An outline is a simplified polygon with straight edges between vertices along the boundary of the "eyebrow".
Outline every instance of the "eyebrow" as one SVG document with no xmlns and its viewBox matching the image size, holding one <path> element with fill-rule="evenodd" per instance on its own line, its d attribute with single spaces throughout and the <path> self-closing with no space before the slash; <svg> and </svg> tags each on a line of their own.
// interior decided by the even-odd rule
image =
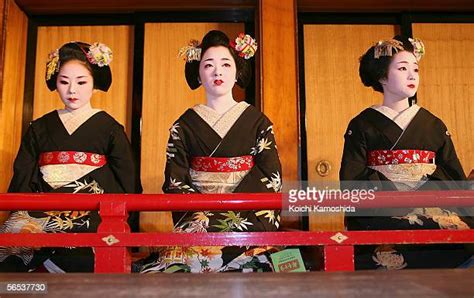
<svg viewBox="0 0 474 298">
<path fill-rule="evenodd" d="M 86 78 L 89 76 L 85 75 L 83 76 L 79 76 L 75 78 L 77 79 Z M 60 77 L 65 78 L 70 78 L 68 76 L 64 75 L 60 75 Z"/>
<path fill-rule="evenodd" d="M 219 59 L 222 60 L 230 61 L 231 59 L 225 57 L 223 58 Z M 209 59 L 205 59 L 204 62 L 206 61 L 210 61 L 215 59 L 213 58 L 207 58 Z"/>
<path fill-rule="evenodd" d="M 402 63 L 409 64 L 409 62 L 407 61 L 400 61 L 396 63 L 398 64 Z M 418 62 L 414 62 L 414 64 L 418 65 Z"/>
</svg>

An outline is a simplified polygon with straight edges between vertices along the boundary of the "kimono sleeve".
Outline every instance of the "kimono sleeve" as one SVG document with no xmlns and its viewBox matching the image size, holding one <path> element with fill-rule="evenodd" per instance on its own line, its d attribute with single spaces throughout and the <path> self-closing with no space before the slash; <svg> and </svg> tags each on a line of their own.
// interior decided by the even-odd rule
<svg viewBox="0 0 474 298">
<path fill-rule="evenodd" d="M 14 173 L 7 192 L 20 192 L 25 193 L 38 192 L 42 191 L 40 184 L 40 174 L 38 162 L 40 152 L 37 141 L 37 137 L 34 131 L 33 125 L 30 125 L 26 133 L 23 137 L 18 153 L 14 162 Z"/>
<path fill-rule="evenodd" d="M 251 148 L 251 154 L 254 155 L 254 166 L 247 174 L 233 192 L 280 192 L 282 187 L 281 166 L 279 158 L 272 123 L 264 116 L 264 118 L 258 129 L 255 146 Z"/>
<path fill-rule="evenodd" d="M 125 133 L 122 125 L 118 124 L 114 126 L 111 134 L 109 152 L 107 157 L 109 165 L 115 176 L 125 193 L 141 193 L 142 189 L 139 176 L 136 169 L 130 143 Z"/>
<path fill-rule="evenodd" d="M 189 173 L 190 165 L 190 160 L 189 151 L 186 146 L 183 129 L 180 125 L 179 121 L 176 121 L 170 129 L 170 136 L 167 144 L 166 155 L 165 180 L 162 188 L 164 193 L 198 193 L 197 188 L 192 183 L 191 177 Z"/>
<path fill-rule="evenodd" d="M 389 180 L 381 173 L 372 169 L 367 166 L 367 157 L 368 153 L 367 142 L 367 137 L 364 133 L 360 125 L 353 119 L 349 124 L 344 137 L 345 140 L 339 175 L 340 181 L 349 180 L 355 181 L 358 180 L 376 180 Z"/>
<path fill-rule="evenodd" d="M 457 156 L 454 145 L 451 138 L 451 135 L 448 130 L 444 123 L 441 122 L 440 134 L 442 134 L 443 139 L 443 143 L 441 147 L 437 150 L 436 155 L 436 163 L 437 167 L 435 171 L 430 177 L 437 180 L 448 180 L 459 181 L 466 180 L 466 176 L 463 170 L 460 162 Z"/>
</svg>

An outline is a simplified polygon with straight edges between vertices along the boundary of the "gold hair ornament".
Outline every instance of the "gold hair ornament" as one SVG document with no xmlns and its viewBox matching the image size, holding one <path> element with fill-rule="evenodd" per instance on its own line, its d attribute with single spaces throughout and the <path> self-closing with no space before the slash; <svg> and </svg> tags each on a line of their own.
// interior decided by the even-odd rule
<svg viewBox="0 0 474 298">
<path fill-rule="evenodd" d="M 391 56 L 393 55 L 393 51 L 395 51 L 395 53 L 398 53 L 399 49 L 401 52 L 404 48 L 403 47 L 403 43 L 400 41 L 393 39 L 389 39 L 391 40 L 382 40 L 378 41 L 374 48 L 374 58 L 377 59 L 382 56 Z"/>
<path fill-rule="evenodd" d="M 199 42 L 200 41 L 195 40 L 191 40 L 188 44 L 188 45 L 181 48 L 180 49 L 178 53 L 178 57 L 183 57 L 186 62 L 199 61 L 201 60 L 201 53 L 202 49 L 198 48 Z"/>
</svg>

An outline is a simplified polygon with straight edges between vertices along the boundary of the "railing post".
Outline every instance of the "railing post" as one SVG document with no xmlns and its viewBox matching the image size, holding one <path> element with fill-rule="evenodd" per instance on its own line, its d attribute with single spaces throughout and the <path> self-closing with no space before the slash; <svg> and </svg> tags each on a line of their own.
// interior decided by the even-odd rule
<svg viewBox="0 0 474 298">
<path fill-rule="evenodd" d="M 354 247 L 351 245 L 324 245 L 324 270 L 328 272 L 333 271 L 354 271 Z"/>
<path fill-rule="evenodd" d="M 131 269 L 131 257 L 127 247 L 121 246 L 119 237 L 116 234 L 130 233 L 130 228 L 127 222 L 128 213 L 126 207 L 126 203 L 118 201 L 107 201 L 101 202 L 99 211 L 102 221 L 98 228 L 98 233 L 106 233 L 109 235 L 101 239 L 109 245 L 109 247 L 95 247 L 95 273 L 130 273 Z"/>
</svg>

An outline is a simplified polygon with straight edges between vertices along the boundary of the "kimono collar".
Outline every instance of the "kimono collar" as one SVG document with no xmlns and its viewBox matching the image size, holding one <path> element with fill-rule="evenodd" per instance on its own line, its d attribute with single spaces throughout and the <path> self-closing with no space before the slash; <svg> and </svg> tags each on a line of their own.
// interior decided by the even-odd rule
<svg viewBox="0 0 474 298">
<path fill-rule="evenodd" d="M 421 107 L 415 104 L 410 107 L 400 112 L 394 110 L 389 107 L 381 105 L 376 105 L 370 107 L 379 112 L 389 118 L 403 130 L 405 130 Z"/>
<path fill-rule="evenodd" d="M 66 110 L 68 109 L 63 109 L 57 110 L 60 119 L 70 136 L 85 122 L 91 117 L 95 114 L 101 111 L 100 109 L 94 109 L 89 105 L 78 110 L 72 111 Z"/>
</svg>

